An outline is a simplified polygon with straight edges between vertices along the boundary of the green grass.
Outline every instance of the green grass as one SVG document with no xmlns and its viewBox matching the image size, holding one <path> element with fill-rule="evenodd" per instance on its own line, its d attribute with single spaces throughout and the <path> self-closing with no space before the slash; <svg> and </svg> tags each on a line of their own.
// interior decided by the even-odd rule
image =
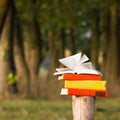
<svg viewBox="0 0 120 120">
<path fill-rule="evenodd" d="M 59 101 L 52 101 L 34 100 L 6 100 L 4 101 L 0 101 L 0 120 L 72 120 L 72 115 L 71 100 Z M 120 120 L 120 99 L 116 98 L 118 99 L 98 99 L 96 100 L 95 115 L 95 120 Z"/>
<path fill-rule="evenodd" d="M 96 109 L 95 116 L 95 120 L 120 120 L 120 98 L 118 99 L 119 98 L 115 99 L 107 99 L 97 100 L 96 103 Z"/>
</svg>

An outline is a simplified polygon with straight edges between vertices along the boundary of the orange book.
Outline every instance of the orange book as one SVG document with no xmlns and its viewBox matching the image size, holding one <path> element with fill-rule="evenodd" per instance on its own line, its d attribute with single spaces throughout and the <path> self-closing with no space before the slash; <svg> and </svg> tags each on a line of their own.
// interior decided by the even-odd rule
<svg viewBox="0 0 120 120">
<path fill-rule="evenodd" d="M 80 89 L 66 88 L 62 88 L 61 91 L 61 95 L 70 95 L 83 96 L 87 96 L 100 97 L 107 97 L 108 95 L 108 91 L 106 90 L 94 90 L 84 89 Z"/>
<path fill-rule="evenodd" d="M 63 74 L 58 76 L 58 80 L 101 80 L 102 78 L 102 76 L 101 75 L 89 74 Z"/>
</svg>

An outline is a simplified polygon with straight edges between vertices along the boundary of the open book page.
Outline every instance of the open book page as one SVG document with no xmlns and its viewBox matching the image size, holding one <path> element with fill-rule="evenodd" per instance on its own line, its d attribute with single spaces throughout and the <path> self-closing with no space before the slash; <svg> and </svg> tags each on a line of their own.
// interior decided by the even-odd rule
<svg viewBox="0 0 120 120">
<path fill-rule="evenodd" d="M 59 59 L 60 64 L 61 63 L 68 68 L 74 70 L 76 66 L 80 63 L 81 55 L 81 53 L 77 54 L 61 59 Z"/>
<path fill-rule="evenodd" d="M 98 74 L 102 75 L 99 71 L 95 70 L 95 69 L 92 63 L 87 61 L 90 59 L 85 55 L 81 56 L 83 55 L 80 53 L 74 55 L 61 59 L 59 59 L 59 62 L 63 64 L 66 68 L 57 68 L 55 73 L 54 74 L 54 75 L 58 75 L 67 73 L 71 73 L 76 74 L 74 73 L 79 74 Z"/>
</svg>

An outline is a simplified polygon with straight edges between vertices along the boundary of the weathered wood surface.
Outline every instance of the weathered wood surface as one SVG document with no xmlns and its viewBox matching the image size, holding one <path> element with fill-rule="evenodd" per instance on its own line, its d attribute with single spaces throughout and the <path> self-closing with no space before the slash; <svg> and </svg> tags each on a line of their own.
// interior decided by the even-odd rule
<svg viewBox="0 0 120 120">
<path fill-rule="evenodd" d="M 84 96 L 82 97 L 72 96 L 72 104 L 73 116 L 73 120 L 94 120 L 94 113 L 95 99 L 94 97 Z"/>
</svg>

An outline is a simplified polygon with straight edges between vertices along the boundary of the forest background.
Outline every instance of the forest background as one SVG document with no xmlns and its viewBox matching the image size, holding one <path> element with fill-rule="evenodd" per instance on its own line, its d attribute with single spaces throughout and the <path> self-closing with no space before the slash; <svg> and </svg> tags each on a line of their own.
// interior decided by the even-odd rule
<svg viewBox="0 0 120 120">
<path fill-rule="evenodd" d="M 109 96 L 116 97 L 120 95 L 120 42 L 120 4 L 119 0 L 104 0 L 104 2 L 100 0 L 86 0 L 82 1 L 78 0 L 31 0 L 28 1 L 24 0 L 0 0 L 0 99 L 7 98 L 14 96 L 25 98 L 33 98 L 52 99 L 59 98 L 59 94 L 60 88 L 64 85 L 56 80 L 58 79 L 52 74 L 55 72 L 55 68 L 60 66 L 58 59 L 65 57 L 69 55 L 75 54 L 81 51 L 89 57 L 91 61 L 97 69 L 103 73 L 103 79 L 107 80 L 107 87 L 109 91 Z"/>
</svg>

